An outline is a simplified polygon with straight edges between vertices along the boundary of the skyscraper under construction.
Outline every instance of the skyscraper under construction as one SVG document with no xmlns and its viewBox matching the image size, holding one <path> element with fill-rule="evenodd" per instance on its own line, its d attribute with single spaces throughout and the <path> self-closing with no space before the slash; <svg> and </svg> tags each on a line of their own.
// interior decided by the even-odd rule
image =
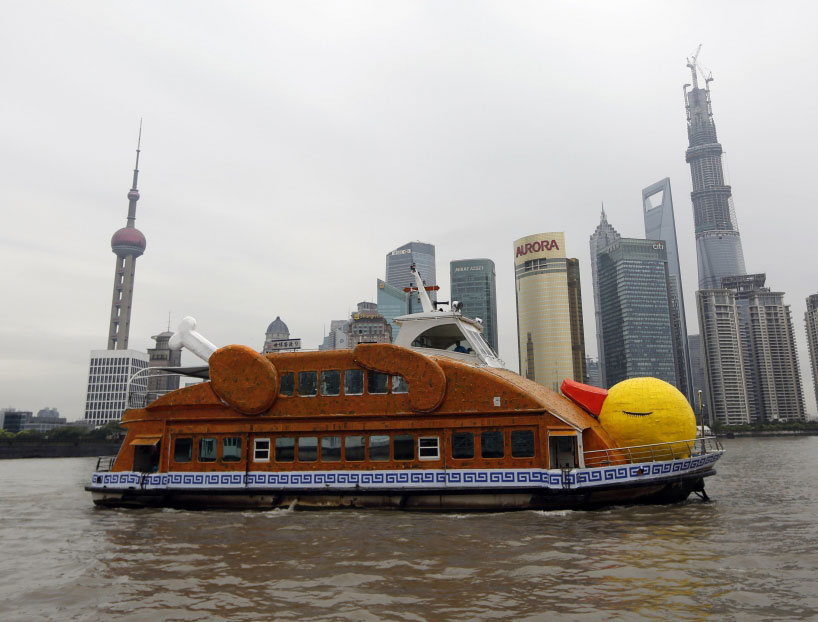
<svg viewBox="0 0 818 622">
<path fill-rule="evenodd" d="M 703 71 L 697 61 L 700 48 L 687 64 L 692 73 L 693 84 L 684 86 L 689 144 L 685 158 L 690 165 L 693 184 L 692 200 L 694 212 L 699 278 L 697 301 L 703 360 L 705 365 L 709 420 L 726 424 L 774 421 L 803 421 L 805 417 L 803 394 L 790 308 L 784 301 L 784 294 L 765 287 L 765 274 L 747 274 L 729 185 L 725 184 L 721 160 L 722 148 L 717 139 L 712 114 L 709 85 L 713 76 Z M 698 86 L 699 71 L 705 80 L 705 88 Z"/>
<path fill-rule="evenodd" d="M 693 189 L 691 196 L 693 205 L 697 255 L 699 289 L 721 288 L 721 277 L 742 275 L 746 273 L 743 251 L 730 186 L 725 183 L 722 161 L 723 148 L 718 141 L 712 111 L 709 85 L 712 80 L 712 74 L 706 74 L 704 88 L 699 87 L 698 72 L 702 70 L 697 63 L 699 51 L 687 62 L 692 74 L 692 84 L 685 84 L 684 88 L 689 146 L 686 152 L 686 160 L 690 165 Z"/>
</svg>

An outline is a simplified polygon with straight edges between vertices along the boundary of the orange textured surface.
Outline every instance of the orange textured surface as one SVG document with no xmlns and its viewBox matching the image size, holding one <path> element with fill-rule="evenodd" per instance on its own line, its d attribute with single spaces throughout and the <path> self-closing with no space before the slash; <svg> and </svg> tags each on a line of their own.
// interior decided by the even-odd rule
<svg viewBox="0 0 818 622">
<path fill-rule="evenodd" d="M 435 360 L 408 349 L 390 344 L 359 344 L 353 351 L 354 361 L 364 368 L 383 373 L 402 375 L 407 381 L 411 389 L 409 394 L 410 408 L 417 412 L 431 412 L 438 408 L 443 401 L 447 385 L 446 375 Z"/>
<path fill-rule="evenodd" d="M 209 362 L 212 389 L 217 396 L 234 409 L 244 414 L 253 415 L 259 414 L 269 409 L 275 401 L 278 393 L 278 374 L 272 362 L 251 348 L 240 345 L 230 345 L 219 349 L 211 355 Z"/>
</svg>

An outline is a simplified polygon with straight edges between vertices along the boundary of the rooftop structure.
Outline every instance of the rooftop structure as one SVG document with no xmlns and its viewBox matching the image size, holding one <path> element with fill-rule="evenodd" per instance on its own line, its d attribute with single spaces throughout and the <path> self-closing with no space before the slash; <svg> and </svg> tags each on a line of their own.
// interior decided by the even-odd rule
<svg viewBox="0 0 818 622">
<path fill-rule="evenodd" d="M 269 324 L 265 333 L 265 340 L 262 349 L 262 354 L 279 351 L 298 350 L 302 347 L 300 338 L 291 338 L 289 329 L 278 315 L 275 320 Z"/>
</svg>

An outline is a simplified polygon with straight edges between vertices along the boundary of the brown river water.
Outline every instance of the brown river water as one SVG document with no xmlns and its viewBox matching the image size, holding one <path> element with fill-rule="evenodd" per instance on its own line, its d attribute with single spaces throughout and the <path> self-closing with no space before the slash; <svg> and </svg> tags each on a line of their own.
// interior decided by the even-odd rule
<svg viewBox="0 0 818 622">
<path fill-rule="evenodd" d="M 449 620 L 818 620 L 818 437 L 729 439 L 716 476 L 707 479 L 708 504 L 696 498 L 671 506 L 614 507 L 599 511 L 428 514 L 393 511 L 255 512 L 96 509 L 83 487 L 97 461 L 88 458 L 0 460 L 0 620 L 6 622 L 48 620 L 162 621 L 203 620 L 374 620 L 426 621 Z"/>
</svg>

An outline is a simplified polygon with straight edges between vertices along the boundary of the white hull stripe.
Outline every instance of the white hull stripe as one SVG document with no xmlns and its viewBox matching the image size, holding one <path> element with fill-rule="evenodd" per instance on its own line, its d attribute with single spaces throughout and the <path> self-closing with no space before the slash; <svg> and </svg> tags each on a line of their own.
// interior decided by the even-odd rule
<svg viewBox="0 0 818 622">
<path fill-rule="evenodd" d="M 222 489 L 226 491 L 284 489 L 323 491 L 352 490 L 473 489 L 520 488 L 575 489 L 648 481 L 705 470 L 719 459 L 723 452 L 719 451 L 685 459 L 595 468 L 573 469 L 569 471 L 540 469 L 463 469 L 352 471 L 297 471 L 275 472 L 259 471 L 245 472 L 180 472 L 160 473 L 120 472 L 99 472 L 92 475 L 90 488 L 94 490 L 126 489 L 163 490 L 173 491 Z"/>
</svg>

